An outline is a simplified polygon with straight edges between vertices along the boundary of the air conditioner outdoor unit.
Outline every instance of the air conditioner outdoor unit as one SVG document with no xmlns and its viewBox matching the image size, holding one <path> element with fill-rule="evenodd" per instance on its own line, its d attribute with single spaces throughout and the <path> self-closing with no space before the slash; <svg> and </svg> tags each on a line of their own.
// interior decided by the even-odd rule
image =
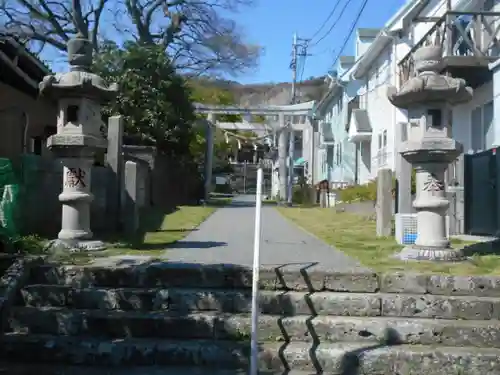
<svg viewBox="0 0 500 375">
<path fill-rule="evenodd" d="M 398 244 L 405 245 L 409 245 L 414 244 L 417 237 L 417 214 L 415 213 L 413 214 L 395 214 L 395 238 Z M 450 225 L 449 216 L 446 216 L 446 231 L 448 237 L 450 233 Z"/>
</svg>

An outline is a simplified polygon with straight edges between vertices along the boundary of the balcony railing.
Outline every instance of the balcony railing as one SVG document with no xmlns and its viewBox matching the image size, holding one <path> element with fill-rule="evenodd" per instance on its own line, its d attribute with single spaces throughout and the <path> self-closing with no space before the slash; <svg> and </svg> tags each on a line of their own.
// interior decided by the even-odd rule
<svg viewBox="0 0 500 375">
<path fill-rule="evenodd" d="M 500 12 L 460 12 L 450 11 L 445 13 L 413 47 L 409 52 L 399 63 L 399 80 L 401 85 L 415 75 L 413 58 L 413 54 L 418 48 L 429 45 L 442 45 L 443 49 L 443 59 L 446 65 L 460 64 L 460 58 L 464 63 L 465 59 L 469 59 L 470 66 L 485 66 L 490 62 L 499 57 L 500 51 L 500 43 L 498 37 L 500 33 Z M 467 66 L 466 63 L 461 66 Z"/>
</svg>

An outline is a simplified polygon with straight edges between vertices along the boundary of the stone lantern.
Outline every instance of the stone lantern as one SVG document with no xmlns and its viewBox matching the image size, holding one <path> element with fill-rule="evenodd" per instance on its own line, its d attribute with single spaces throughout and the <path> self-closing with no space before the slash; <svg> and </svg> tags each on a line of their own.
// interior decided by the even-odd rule
<svg viewBox="0 0 500 375">
<path fill-rule="evenodd" d="M 104 248 L 101 241 L 90 241 L 93 235 L 90 226 L 90 204 L 94 198 L 91 192 L 91 171 L 96 151 L 106 149 L 107 143 L 102 134 L 101 127 L 101 105 L 114 99 L 119 89 L 116 85 L 108 86 L 102 78 L 90 72 L 93 52 L 91 42 L 79 35 L 68 42 L 67 50 L 70 72 L 46 76 L 40 84 L 40 94 L 58 102 L 57 133 L 47 139 L 47 147 L 61 160 L 64 167 L 62 193 L 58 196 L 62 206 L 62 226 L 56 243 L 72 250 L 78 249 L 85 250 L 100 250 Z"/>
<path fill-rule="evenodd" d="M 388 89 L 388 97 L 392 104 L 403 109 L 407 109 L 410 123 L 417 125 L 418 131 L 400 146 L 399 152 L 416 169 L 416 197 L 413 204 L 417 211 L 417 237 L 414 245 L 406 247 L 396 256 L 403 260 L 436 260 L 451 261 L 463 259 L 463 254 L 451 248 L 446 229 L 446 214 L 449 204 L 445 191 L 444 174 L 449 165 L 462 153 L 463 146 L 448 135 L 451 122 L 451 106 L 471 100 L 473 92 L 463 79 L 454 78 L 440 74 L 442 67 L 442 50 L 440 46 L 425 46 L 416 51 L 413 57 L 417 75 L 403 84 L 398 92 L 393 86 Z"/>
</svg>

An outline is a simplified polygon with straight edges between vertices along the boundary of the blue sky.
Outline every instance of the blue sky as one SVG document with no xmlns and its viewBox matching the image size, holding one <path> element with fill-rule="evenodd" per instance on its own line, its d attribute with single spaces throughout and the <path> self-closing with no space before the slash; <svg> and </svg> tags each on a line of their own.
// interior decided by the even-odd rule
<svg viewBox="0 0 500 375">
<path fill-rule="evenodd" d="M 252 43 L 262 46 L 264 50 L 259 66 L 255 71 L 236 77 L 227 77 L 243 83 L 276 82 L 291 81 L 291 73 L 290 66 L 293 34 L 297 33 L 300 38 L 311 38 L 324 22 L 335 6 L 337 0 L 256 0 L 256 6 L 241 9 L 239 13 L 229 15 L 243 30 L 247 40 Z M 312 76 L 319 76 L 323 75 L 332 68 L 332 64 L 345 39 L 364 0 L 340 0 L 335 12 L 326 25 L 311 42 L 312 47 L 308 51 L 312 56 L 307 57 L 302 77 L 306 79 Z M 407 0 L 369 0 L 356 27 L 369 28 L 381 28 Z M 52 63 L 52 69 L 56 71 L 67 71 L 67 60 L 65 54 L 60 52 L 47 51 L 42 56 Z M 354 31 L 342 54 L 347 56 L 354 53 Z M 337 19 L 345 4 L 347 4 L 340 20 Z M 331 32 L 326 34 L 335 21 L 337 23 Z M 106 28 L 107 33 L 116 34 Z M 315 41 L 322 39 L 316 46 Z"/>
<path fill-rule="evenodd" d="M 295 32 L 302 38 L 310 38 L 322 24 L 334 7 L 336 0 L 258 0 L 258 4 L 252 8 L 244 10 L 238 14 L 234 18 L 243 28 L 248 39 L 252 42 L 261 45 L 265 50 L 258 69 L 254 72 L 246 74 L 235 79 L 242 83 L 273 82 L 291 81 L 291 71 L 289 67 L 293 33 Z M 331 67 L 336 54 L 341 47 L 363 0 L 351 0 L 342 17 L 330 34 L 316 46 L 312 47 L 309 52 L 314 56 L 307 57 L 303 77 L 317 76 L 325 74 Z M 408 0 L 368 0 L 368 3 L 358 23 L 358 27 L 368 28 L 379 28 Z M 343 6 L 348 0 L 340 0 L 341 2 L 332 18 L 315 39 L 316 40 L 325 34 L 336 19 Z M 342 55 L 348 55 L 353 54 L 354 48 L 353 34 Z"/>
</svg>

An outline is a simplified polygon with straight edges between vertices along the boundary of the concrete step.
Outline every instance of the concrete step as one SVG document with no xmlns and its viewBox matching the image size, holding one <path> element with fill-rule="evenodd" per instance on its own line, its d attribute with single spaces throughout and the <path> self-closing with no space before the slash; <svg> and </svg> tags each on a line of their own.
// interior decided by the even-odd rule
<svg viewBox="0 0 500 375">
<path fill-rule="evenodd" d="M 500 320 L 500 298 L 487 297 L 430 295 L 382 293 L 345 293 L 323 292 L 312 293 L 300 292 L 261 291 L 259 295 L 261 313 L 287 316 L 296 315 L 376 316 L 419 318 L 430 318 L 472 320 Z M 167 289 L 97 288 L 75 289 L 69 286 L 45 285 L 30 285 L 21 290 L 22 300 L 17 304 L 38 307 L 63 307 L 81 309 L 112 309 L 142 311 L 166 310 L 175 311 L 213 311 L 237 313 L 247 313 L 251 311 L 251 294 L 244 290 L 202 289 L 172 288 Z"/>
<path fill-rule="evenodd" d="M 21 364 L 4 363 L 0 363 L 0 375 L 90 375 L 185 375 L 248 375 L 248 370 L 226 369 L 212 369 L 205 367 L 192 367 L 188 366 L 182 367 L 161 367 L 153 366 L 131 367 L 99 367 L 54 365 L 34 364 L 25 365 Z M 286 372 L 277 370 L 279 371 L 262 371 L 257 375 L 316 375 L 316 373 L 297 371 Z"/>
<path fill-rule="evenodd" d="M 251 289 L 252 283 L 252 268 L 231 264 L 199 265 L 201 264 L 154 261 L 140 266 L 127 265 L 112 267 L 103 267 L 98 265 L 78 266 L 67 266 L 45 265 L 34 267 L 31 271 L 31 283 L 36 284 L 68 285 L 75 287 L 121 287 L 140 288 L 163 287 L 176 287 L 195 288 L 201 285 L 207 288 L 224 288 L 228 289 L 241 288 Z M 260 272 L 260 288 L 268 290 L 330 290 L 352 292 L 374 292 L 379 288 L 377 275 L 370 273 L 351 274 L 351 273 L 330 275 L 324 272 L 306 272 L 298 265 L 262 268 Z"/>
<path fill-rule="evenodd" d="M 209 312 L 184 315 L 172 312 L 152 312 L 89 310 L 69 310 L 62 308 L 41 308 L 17 307 L 12 309 L 7 329 L 11 331 L 26 334 L 38 334 L 82 336 L 106 339 L 123 338 L 194 339 L 247 341 L 251 334 L 251 319 L 249 314 L 234 315 Z M 472 321 L 462 320 L 416 319 L 385 317 L 310 316 L 302 315 L 287 317 L 260 315 L 258 328 L 259 340 L 271 342 L 293 342 L 297 341 L 321 343 L 336 342 L 353 342 L 399 344 L 441 345 L 458 347 L 465 346 L 500 348 L 500 321 Z"/>
<path fill-rule="evenodd" d="M 448 296 L 463 296 L 500 297 L 500 277 L 488 276 L 469 276 L 425 275 L 406 273 L 397 273 L 377 274 L 368 272 L 344 273 L 326 271 L 318 265 L 293 265 L 267 266 L 260 270 L 260 288 L 268 290 L 319 291 L 366 293 L 382 292 L 387 293 L 429 294 Z M 82 266 L 66 266 L 46 265 L 34 267 L 30 272 L 31 284 L 42 284 L 65 285 L 81 288 L 92 287 L 168 288 L 173 287 L 196 288 L 203 286 L 207 288 L 223 288 L 228 289 L 243 288 L 250 289 L 252 284 L 252 270 L 246 267 L 235 265 L 209 265 L 156 261 L 138 265 L 125 265 L 113 267 L 103 267 L 98 265 Z"/>
<path fill-rule="evenodd" d="M 366 374 L 375 375 L 398 374 L 442 375 L 444 370 L 448 374 L 487 375 L 498 375 L 500 371 L 500 350 L 488 348 L 453 348 L 441 346 L 410 346 L 406 345 L 388 346 L 381 344 L 370 345 L 365 343 L 331 344 L 311 345 L 307 343 L 263 343 L 259 349 L 259 366 L 261 370 L 281 371 L 290 370 L 307 371 L 320 373 L 324 371 L 331 374 Z M 144 340 L 130 339 L 106 341 L 76 337 L 62 337 L 30 335 L 6 334 L 2 339 L 0 357 L 5 360 L 20 362 L 26 361 L 27 355 L 32 363 L 52 363 L 72 365 L 107 366 L 202 366 L 229 369 L 248 369 L 249 343 L 192 340 L 186 341 Z"/>
</svg>

